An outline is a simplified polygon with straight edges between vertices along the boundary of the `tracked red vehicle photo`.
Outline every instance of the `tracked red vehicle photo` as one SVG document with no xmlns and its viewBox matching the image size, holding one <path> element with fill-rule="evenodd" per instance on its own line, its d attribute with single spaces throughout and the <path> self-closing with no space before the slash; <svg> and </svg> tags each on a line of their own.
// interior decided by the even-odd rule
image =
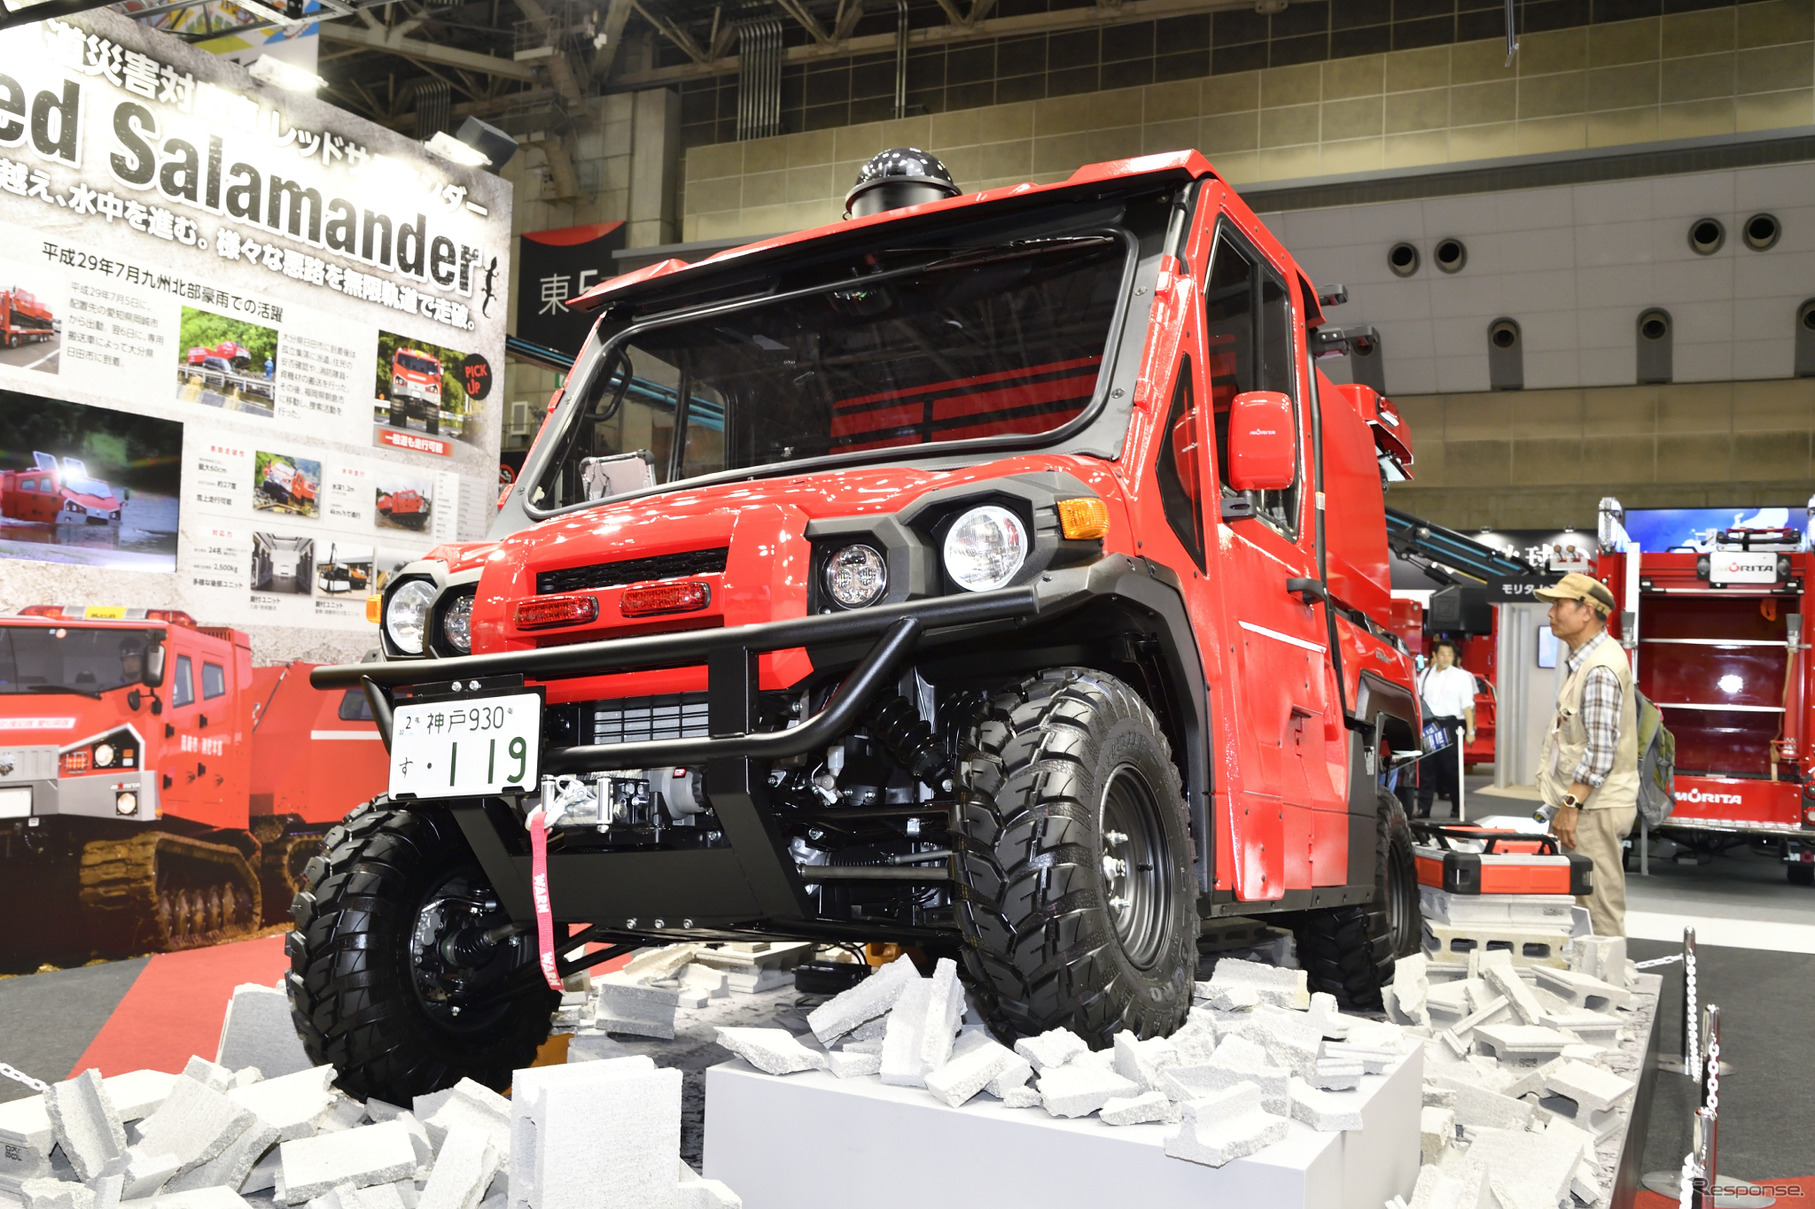
<svg viewBox="0 0 1815 1209">
<path fill-rule="evenodd" d="M 0 970 L 32 969 L 46 959 L 79 963 L 92 955 L 115 956 L 195 947 L 246 936 L 285 916 L 306 862 L 329 825 L 383 784 L 386 760 L 363 694 L 314 690 L 306 680 L 313 663 L 254 667 L 245 631 L 199 624 L 182 611 L 99 606 L 37 605 L 0 619 L 0 919 Z"/>
<path fill-rule="evenodd" d="M 364 691 L 391 753 L 390 789 L 329 833 L 295 900 L 289 982 L 296 1021 L 312 1057 L 339 1067 L 341 1088 L 394 1101 L 471 1077 L 500 1088 L 545 1038 L 559 977 L 644 945 L 724 937 L 895 943 L 957 958 L 976 1008 L 1004 1038 L 1066 1026 L 1101 1048 L 1115 1030 L 1167 1035 L 1187 1017 L 1202 937 L 1226 917 L 1262 917 L 1293 930 L 1312 988 L 1373 1005 L 1396 957 L 1418 948 L 1418 900 L 1408 824 L 1379 778 L 1419 732 L 1408 653 L 1392 632 L 1383 479 L 1410 473 L 1411 436 L 1391 404 L 1366 387 L 1335 385 L 1315 364 L 1351 340 L 1325 317 L 1343 291 L 1320 292 L 1227 183 L 1195 152 L 1086 166 L 1062 183 L 962 195 L 933 157 L 901 149 L 872 159 L 848 201 L 850 219 L 688 263 L 669 260 L 607 282 L 571 303 L 598 320 L 484 542 L 441 546 L 391 579 L 382 599 L 383 662 L 317 669 L 315 685 Z"/>
</svg>

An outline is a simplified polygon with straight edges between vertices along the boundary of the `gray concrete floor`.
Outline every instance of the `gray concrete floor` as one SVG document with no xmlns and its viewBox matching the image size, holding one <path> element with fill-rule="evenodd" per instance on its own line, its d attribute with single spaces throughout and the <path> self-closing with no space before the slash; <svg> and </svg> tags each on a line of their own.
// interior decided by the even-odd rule
<svg viewBox="0 0 1815 1209">
<path fill-rule="evenodd" d="M 0 1059 L 34 1078 L 49 1082 L 65 1079 L 150 959 L 140 958 L 0 979 Z M 0 1077 L 0 1102 L 35 1094 L 27 1085 Z"/>
</svg>

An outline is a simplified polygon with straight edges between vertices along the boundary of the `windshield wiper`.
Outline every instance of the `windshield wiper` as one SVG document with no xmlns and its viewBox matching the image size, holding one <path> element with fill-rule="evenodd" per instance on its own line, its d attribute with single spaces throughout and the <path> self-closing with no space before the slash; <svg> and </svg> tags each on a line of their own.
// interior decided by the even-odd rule
<svg viewBox="0 0 1815 1209">
<path fill-rule="evenodd" d="M 29 693 L 62 693 L 82 695 L 97 700 L 103 700 L 101 691 L 70 686 L 46 684 L 24 686 L 23 691 Z"/>
</svg>

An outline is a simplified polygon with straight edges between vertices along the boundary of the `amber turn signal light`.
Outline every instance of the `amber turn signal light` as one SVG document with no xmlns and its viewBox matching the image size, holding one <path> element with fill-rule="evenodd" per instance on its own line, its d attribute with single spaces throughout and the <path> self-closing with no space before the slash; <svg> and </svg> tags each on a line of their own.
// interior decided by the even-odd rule
<svg viewBox="0 0 1815 1209">
<path fill-rule="evenodd" d="M 540 629 L 588 623 L 597 619 L 599 611 L 597 598 L 590 596 L 556 596 L 523 601 L 517 605 L 514 617 L 516 627 L 521 630 Z"/>
<path fill-rule="evenodd" d="M 378 624 L 382 616 L 382 594 L 374 594 L 367 597 L 365 603 L 365 617 L 368 624 Z"/>
<path fill-rule="evenodd" d="M 1109 518 L 1106 504 L 1102 499 L 1095 497 L 1059 500 L 1056 505 L 1063 535 L 1068 540 L 1099 540 L 1106 536 L 1109 526 Z"/>
<path fill-rule="evenodd" d="M 624 617 L 639 617 L 695 611 L 705 608 L 710 602 L 710 589 L 706 583 L 695 581 L 648 584 L 626 588 L 620 598 L 620 611 Z"/>
</svg>

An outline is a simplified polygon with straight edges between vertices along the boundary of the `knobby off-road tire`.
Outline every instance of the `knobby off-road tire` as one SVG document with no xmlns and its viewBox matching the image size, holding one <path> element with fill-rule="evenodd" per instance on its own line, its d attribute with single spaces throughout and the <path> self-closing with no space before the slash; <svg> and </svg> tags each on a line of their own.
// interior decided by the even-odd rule
<svg viewBox="0 0 1815 1209">
<path fill-rule="evenodd" d="M 497 945 L 466 965 L 448 959 L 440 944 L 451 932 L 483 930 L 507 918 L 449 813 L 432 807 L 400 810 L 381 797 L 357 809 L 324 837 L 322 853 L 310 860 L 292 909 L 295 927 L 286 940 L 293 1019 L 311 1060 L 336 1066 L 339 1086 L 353 1096 L 400 1104 L 468 1077 L 500 1091 L 509 1085 L 514 1070 L 529 1065 L 547 1034 L 557 997 L 536 974 L 533 937 Z"/>
<path fill-rule="evenodd" d="M 1372 903 L 1305 912 L 1295 930 L 1300 965 L 1307 971 L 1310 990 L 1334 993 L 1341 1006 L 1375 1010 L 1382 1006 L 1380 989 L 1391 982 L 1395 961 L 1421 949 L 1421 915 L 1410 829 L 1401 802 L 1384 788 L 1377 791 L 1377 847 L 1375 865 L 1376 897 Z"/>
<path fill-rule="evenodd" d="M 963 939 L 963 969 L 987 1020 L 999 1035 L 1026 1036 L 1066 1026 L 1100 1049 L 1122 1028 L 1144 1037 L 1168 1034 L 1181 1024 L 1191 1004 L 1198 926 L 1191 843 L 1178 771 L 1152 711 L 1132 688 L 1111 676 L 1083 667 L 1043 672 L 993 696 L 976 714 L 961 740 L 954 867 L 959 885 L 958 920 Z"/>
</svg>

